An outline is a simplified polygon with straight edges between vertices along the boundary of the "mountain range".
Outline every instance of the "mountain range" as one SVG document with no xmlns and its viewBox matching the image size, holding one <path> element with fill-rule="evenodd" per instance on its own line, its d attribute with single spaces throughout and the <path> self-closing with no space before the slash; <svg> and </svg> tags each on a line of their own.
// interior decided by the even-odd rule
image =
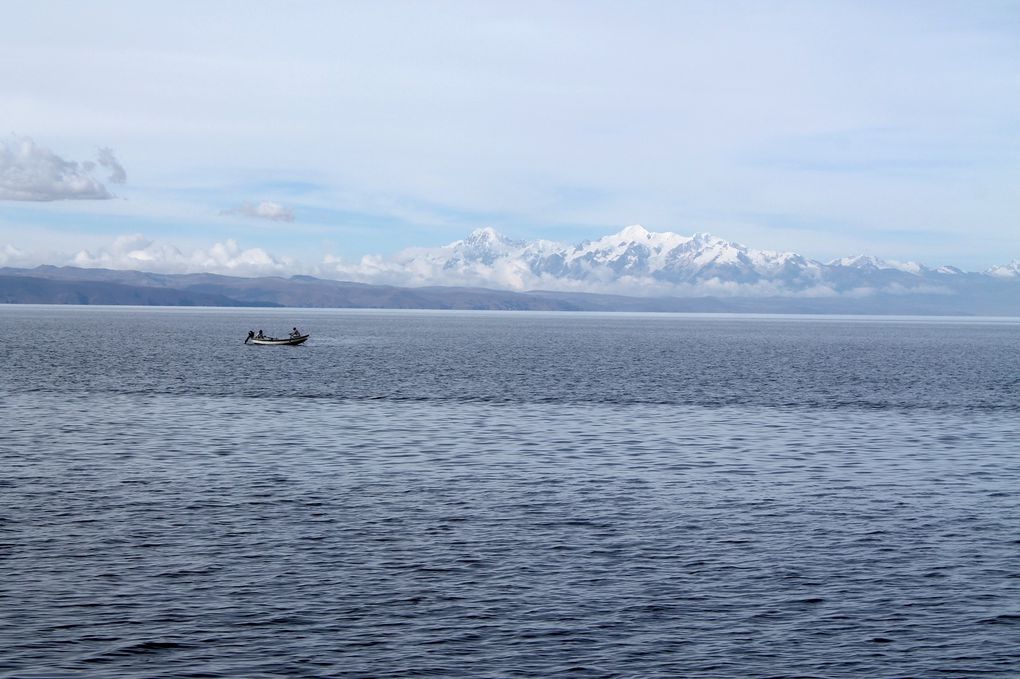
<svg viewBox="0 0 1020 679">
<path fill-rule="evenodd" d="M 766 312 L 1020 315 L 1020 261 L 979 272 L 966 272 L 951 266 L 930 267 L 861 256 L 822 262 L 788 252 L 756 250 L 706 234 L 653 233 L 636 224 L 612 235 L 571 246 L 548 241 L 515 241 L 489 228 L 475 230 L 467 238 L 437 248 L 411 248 L 389 258 L 369 256 L 354 264 L 327 258 L 319 277 L 307 276 L 246 278 L 205 273 L 174 274 L 70 267 L 43 266 L 32 269 L 0 268 L 0 303 L 39 303 L 390 308 Z"/>
<path fill-rule="evenodd" d="M 672 297 L 827 297 L 917 293 L 950 295 L 966 283 L 1020 281 L 1020 261 L 978 273 L 968 273 L 951 266 L 928 267 L 914 262 L 894 262 L 866 256 L 847 257 L 823 263 L 795 253 L 753 249 L 703 233 L 686 236 L 673 233 L 655 233 L 635 225 L 599 239 L 571 245 L 542 240 L 526 242 L 509 239 L 491 228 L 477 229 L 469 237 L 438 248 L 410 248 L 390 258 L 364 257 L 359 264 L 333 263 L 332 275 L 363 281 L 408 285 L 437 284 L 469 285 L 516 290 L 542 290 Z"/>
</svg>

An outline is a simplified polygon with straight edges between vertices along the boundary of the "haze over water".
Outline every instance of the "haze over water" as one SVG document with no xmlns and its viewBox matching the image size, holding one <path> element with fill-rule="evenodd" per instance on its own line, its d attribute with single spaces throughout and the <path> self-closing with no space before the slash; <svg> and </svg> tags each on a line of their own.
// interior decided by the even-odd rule
<svg viewBox="0 0 1020 679">
<path fill-rule="evenodd" d="M 671 315 L 0 307 L 0 498 L 0 675 L 7 676 L 500 676 L 1015 676 L 1020 663 L 1020 446 L 1020 320 L 707 317 Z M 243 346 L 248 328 L 281 335 L 294 324 L 313 336 L 305 347 Z"/>
</svg>

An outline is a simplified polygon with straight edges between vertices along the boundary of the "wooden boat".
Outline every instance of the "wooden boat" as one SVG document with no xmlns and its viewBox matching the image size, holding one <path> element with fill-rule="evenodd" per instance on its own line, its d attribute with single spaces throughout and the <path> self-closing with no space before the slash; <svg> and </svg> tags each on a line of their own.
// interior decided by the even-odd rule
<svg viewBox="0 0 1020 679">
<path fill-rule="evenodd" d="M 246 343 L 250 343 L 258 345 L 299 345 L 303 343 L 309 338 L 307 334 L 284 338 L 257 337 L 246 339 Z"/>
</svg>

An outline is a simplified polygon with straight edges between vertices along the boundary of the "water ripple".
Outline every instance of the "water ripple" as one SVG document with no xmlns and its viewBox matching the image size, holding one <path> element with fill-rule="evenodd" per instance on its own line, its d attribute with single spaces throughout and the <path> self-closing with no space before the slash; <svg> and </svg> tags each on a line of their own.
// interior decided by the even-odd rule
<svg viewBox="0 0 1020 679">
<path fill-rule="evenodd" d="M 6 348 L 0 490 L 0 675 L 15 677 L 87 676 L 300 677 L 1015 676 L 1020 659 L 1020 561 L 1016 395 L 995 396 L 1016 364 L 1003 329 L 842 325 L 798 327 L 667 322 L 562 328 L 559 318 L 521 322 L 520 337 L 509 343 L 504 321 L 444 324 L 441 316 L 410 329 L 390 321 L 341 316 L 351 337 L 385 335 L 375 368 L 311 347 L 301 353 L 210 350 L 203 358 L 156 340 L 174 329 L 159 316 L 75 316 L 77 335 L 118 336 L 128 322 L 137 333 L 116 358 L 61 340 L 62 325 L 28 313 L 20 322 L 42 339 L 33 351 Z M 193 320 L 207 337 L 227 336 L 227 321 L 197 312 Z M 712 344 L 729 355 L 692 374 L 690 356 L 705 360 Z M 932 376 L 912 387 L 902 375 L 923 374 L 945 367 L 956 383 Z M 601 379 L 572 383 L 590 365 L 601 365 Z M 891 375 L 883 357 L 917 361 Z M 451 379 L 449 390 L 440 389 L 429 371 L 439 368 Z M 874 356 L 846 357 L 868 345 Z M 761 365 L 765 355 L 787 366 Z"/>
</svg>

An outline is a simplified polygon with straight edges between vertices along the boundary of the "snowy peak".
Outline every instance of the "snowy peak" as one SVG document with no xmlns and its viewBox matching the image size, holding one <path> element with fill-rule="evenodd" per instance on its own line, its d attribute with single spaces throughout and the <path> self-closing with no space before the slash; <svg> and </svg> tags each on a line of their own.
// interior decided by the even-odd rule
<svg viewBox="0 0 1020 679">
<path fill-rule="evenodd" d="M 574 247 L 573 257 L 585 257 L 605 262 L 614 261 L 621 257 L 646 256 L 650 254 L 662 255 L 691 240 L 673 233 L 656 233 L 650 232 L 640 225 L 631 225 L 615 234 L 606 236 L 594 241 L 587 241 Z"/>
<path fill-rule="evenodd" d="M 637 241 L 646 240 L 652 237 L 653 234 L 642 226 L 637 224 L 626 227 L 617 234 L 616 234 L 607 238 L 614 238 L 626 241 Z"/>
<path fill-rule="evenodd" d="M 631 258 L 643 256 L 661 266 L 674 265 L 682 261 L 697 262 L 703 265 L 715 260 L 738 261 L 740 253 L 747 254 L 747 249 L 738 244 L 729 242 L 706 233 L 697 233 L 689 237 L 671 232 L 651 232 L 639 225 L 632 225 L 615 234 L 580 244 L 574 248 L 575 256 L 585 256 L 606 262 L 616 261 L 623 257 Z"/>
<path fill-rule="evenodd" d="M 993 266 L 985 272 L 988 275 L 994 276 L 998 278 L 1020 278 L 1020 260 L 1013 260 L 1010 264 L 1006 265 Z"/>
<path fill-rule="evenodd" d="M 883 259 L 866 255 L 858 255 L 857 256 L 841 258 L 829 262 L 829 266 L 857 269 L 867 271 L 894 270 L 914 274 L 920 274 L 927 270 L 924 266 L 912 261 L 904 262 Z"/>
<path fill-rule="evenodd" d="M 474 230 L 462 243 L 469 248 L 489 250 L 522 245 L 520 243 L 513 241 L 501 234 L 491 227 L 485 227 Z"/>
<path fill-rule="evenodd" d="M 546 241 L 521 242 L 508 239 L 491 228 L 478 229 L 463 240 L 429 251 L 428 259 L 442 266 L 444 273 L 455 273 L 476 284 L 494 284 L 507 281 L 484 279 L 494 276 L 512 277 L 512 287 L 520 289 L 529 287 L 587 289 L 607 289 L 622 281 L 631 286 L 663 292 L 679 286 L 695 286 L 708 282 L 715 286 L 750 285 L 781 279 L 783 283 L 807 288 L 818 283 L 821 265 L 793 253 L 754 250 L 703 232 L 688 236 L 670 232 L 652 232 L 640 225 L 631 225 L 616 233 L 572 246 Z"/>
<path fill-rule="evenodd" d="M 905 262 L 891 261 L 887 261 L 887 265 L 891 268 L 909 273 L 920 274 L 927 270 L 924 266 L 916 262 L 910 261 Z"/>
<path fill-rule="evenodd" d="M 855 255 L 857 256 L 845 257 L 830 261 L 828 265 L 833 266 L 870 270 L 875 270 L 887 268 L 886 263 L 882 260 L 878 258 L 866 255 Z"/>
<path fill-rule="evenodd" d="M 526 244 L 506 237 L 491 227 L 475 229 L 465 240 L 457 241 L 445 246 L 427 251 L 426 257 L 431 260 L 444 262 L 443 267 L 448 270 L 455 269 L 467 263 L 481 263 L 489 266 L 500 260 L 517 257 Z M 418 250 L 407 251 L 417 254 Z"/>
<path fill-rule="evenodd" d="M 617 233 L 605 236 L 593 241 L 586 241 L 575 247 L 576 250 L 593 252 L 598 251 L 604 252 L 623 251 L 634 245 L 641 245 L 647 247 L 662 247 L 669 238 L 677 234 L 665 233 L 656 233 L 650 232 L 640 225 L 631 225 Z"/>
<path fill-rule="evenodd" d="M 507 240 L 504 236 L 491 227 L 485 227 L 476 229 L 470 233 L 464 242 L 471 245 L 482 244 Z"/>
</svg>

